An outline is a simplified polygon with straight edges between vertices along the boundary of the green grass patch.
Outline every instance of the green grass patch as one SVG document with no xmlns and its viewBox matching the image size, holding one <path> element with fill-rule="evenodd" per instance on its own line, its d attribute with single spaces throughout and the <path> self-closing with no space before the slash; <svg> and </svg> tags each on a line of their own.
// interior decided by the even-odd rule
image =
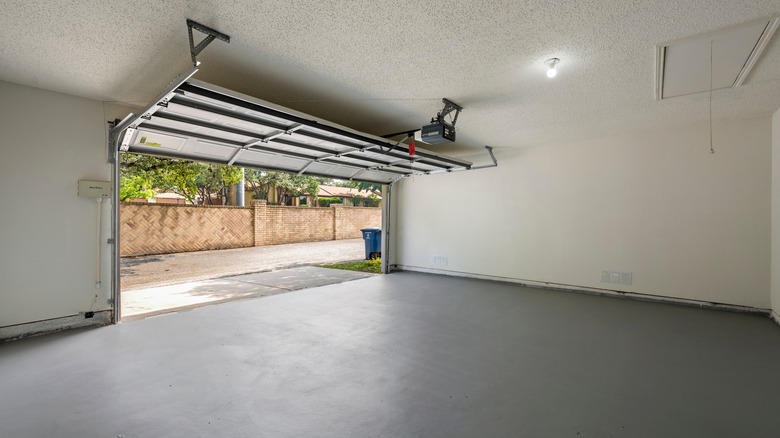
<svg viewBox="0 0 780 438">
<path fill-rule="evenodd" d="M 338 269 L 354 271 L 373 273 L 377 274 L 381 273 L 381 258 L 377 258 L 373 260 L 368 260 L 360 262 L 344 263 L 340 264 L 324 265 L 314 265 L 320 267 L 334 269 Z"/>
</svg>

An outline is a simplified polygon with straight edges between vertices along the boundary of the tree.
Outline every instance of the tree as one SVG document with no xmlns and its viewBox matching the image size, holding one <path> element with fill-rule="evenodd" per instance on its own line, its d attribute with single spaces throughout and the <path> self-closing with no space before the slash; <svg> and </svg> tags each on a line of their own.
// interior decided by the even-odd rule
<svg viewBox="0 0 780 438">
<path fill-rule="evenodd" d="M 364 198 L 361 196 L 357 195 L 349 198 L 350 201 L 353 206 L 358 207 L 362 205 Z"/>
<path fill-rule="evenodd" d="M 253 198 L 257 199 L 266 200 L 268 199 L 268 194 L 271 187 L 269 175 L 269 172 L 264 171 L 257 169 L 247 169 L 245 172 L 245 181 L 250 184 L 254 193 Z"/>
<path fill-rule="evenodd" d="M 194 181 L 197 191 L 204 203 L 212 204 L 213 195 L 217 195 L 217 197 L 226 200 L 229 192 L 229 186 L 241 182 L 241 168 L 216 164 L 196 163 L 198 172 L 195 176 Z"/>
<path fill-rule="evenodd" d="M 141 176 L 130 176 L 128 177 L 122 176 L 120 184 L 120 199 L 124 201 L 142 198 L 147 200 L 153 198 L 155 195 L 155 191 L 149 186 L 149 182 Z"/>
<path fill-rule="evenodd" d="M 276 198 L 281 203 L 285 203 L 286 197 L 298 197 L 305 194 L 309 194 L 316 198 L 322 178 L 317 178 L 305 175 L 301 175 L 278 172 L 272 172 L 257 170 L 250 170 L 245 173 L 245 178 L 251 185 L 257 199 L 268 199 L 268 194 L 272 188 L 276 191 Z"/>
<path fill-rule="evenodd" d="M 133 154 L 122 154 L 120 162 L 121 181 L 122 189 L 120 196 L 122 200 L 133 199 L 140 197 L 148 199 L 154 196 L 153 189 L 164 191 L 174 191 L 183 196 L 190 202 L 194 202 L 197 192 L 197 188 L 194 183 L 194 179 L 198 172 L 197 163 L 181 160 L 177 160 Z"/>
<path fill-rule="evenodd" d="M 381 198 L 372 192 L 366 200 L 366 206 L 369 207 L 378 207 L 381 200 Z"/>
<path fill-rule="evenodd" d="M 288 191 L 291 189 L 292 185 L 291 179 L 289 174 L 277 172 L 269 172 L 269 177 L 270 183 L 274 188 L 276 192 L 276 198 L 279 204 L 286 205 Z"/>
<path fill-rule="evenodd" d="M 363 182 L 351 181 L 343 181 L 335 184 L 336 186 L 343 187 L 355 188 L 361 191 L 367 191 L 371 192 L 376 191 L 382 192 L 382 184 L 376 183 Z"/>
<path fill-rule="evenodd" d="M 156 190 L 163 191 L 172 191 L 185 197 L 189 202 L 194 203 L 199 194 L 204 203 L 212 203 L 213 198 L 228 198 L 228 186 L 241 182 L 241 169 L 236 167 L 132 154 L 122 154 L 121 161 L 121 199 L 153 198 Z M 245 180 L 250 183 L 257 199 L 268 199 L 268 193 L 272 188 L 276 191 L 278 200 L 282 202 L 288 197 L 298 197 L 305 194 L 309 194 L 316 198 L 320 184 L 329 180 L 310 176 L 249 169 L 245 171 Z"/>
<path fill-rule="evenodd" d="M 227 186 L 239 182 L 241 174 L 240 168 L 213 164 L 207 164 L 182 160 L 131 154 L 122 154 L 120 163 L 121 181 L 121 189 L 120 198 L 124 200 L 142 197 L 148 199 L 154 196 L 154 190 L 165 191 L 172 191 L 183 196 L 191 203 L 195 203 L 198 194 L 210 194 L 222 192 L 226 195 Z M 211 197 L 204 197 L 204 202 L 207 198 L 210 202 Z"/>
<path fill-rule="evenodd" d="M 294 174 L 290 175 L 291 185 L 290 191 L 292 196 L 298 197 L 309 193 L 313 198 L 316 201 L 320 183 L 318 179 L 310 176 Z"/>
</svg>

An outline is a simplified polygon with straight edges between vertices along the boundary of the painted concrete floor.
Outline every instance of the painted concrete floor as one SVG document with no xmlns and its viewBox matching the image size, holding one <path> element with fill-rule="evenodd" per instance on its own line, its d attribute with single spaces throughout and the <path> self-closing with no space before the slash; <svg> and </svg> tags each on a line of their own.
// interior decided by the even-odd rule
<svg viewBox="0 0 780 438">
<path fill-rule="evenodd" d="M 780 328 L 767 317 L 579 294 L 523 288 L 518 285 L 414 273 L 398 273 L 260 298 L 242 300 L 101 328 L 34 338 L 0 344 L 0 437 L 630 437 L 777 437 L 780 430 Z"/>
<path fill-rule="evenodd" d="M 121 321 L 126 322 L 146 317 L 185 310 L 209 305 L 253 297 L 267 296 L 295 290 L 339 283 L 372 276 L 374 274 L 309 266 L 281 270 L 249 274 L 163 286 L 122 290 L 121 297 Z"/>
</svg>

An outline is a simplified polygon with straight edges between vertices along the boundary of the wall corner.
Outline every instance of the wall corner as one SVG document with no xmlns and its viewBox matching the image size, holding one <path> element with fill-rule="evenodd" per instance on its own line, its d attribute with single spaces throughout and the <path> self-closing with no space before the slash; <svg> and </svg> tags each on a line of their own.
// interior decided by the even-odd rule
<svg viewBox="0 0 780 438">
<path fill-rule="evenodd" d="M 773 318 L 779 323 L 778 315 L 780 315 L 780 108 L 772 116 L 771 135 L 771 226 L 770 285 L 770 302 Z"/>
</svg>

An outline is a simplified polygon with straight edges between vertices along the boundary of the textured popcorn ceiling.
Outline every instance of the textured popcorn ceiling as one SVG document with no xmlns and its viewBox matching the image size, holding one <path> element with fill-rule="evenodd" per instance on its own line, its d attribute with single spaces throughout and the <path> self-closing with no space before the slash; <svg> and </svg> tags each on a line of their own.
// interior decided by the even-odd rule
<svg viewBox="0 0 780 438">
<path fill-rule="evenodd" d="M 778 0 L 525 1 L 423 0 L 348 1 L 298 0 L 231 1 L 58 1 L 4 0 L 0 13 L 0 79 L 105 101 L 146 103 L 190 63 L 185 18 L 190 18 L 232 36 L 231 44 L 215 41 L 201 53 L 202 70 L 194 77 L 377 135 L 420 127 L 440 110 L 443 96 L 465 107 L 458 120 L 458 145 L 431 146 L 432 150 L 463 155 L 486 144 L 501 148 L 524 147 L 635 130 L 668 129 L 708 120 L 708 93 L 654 101 L 655 44 L 724 28 L 758 18 L 780 14 Z M 780 107 L 780 42 L 776 34 L 742 87 L 714 92 L 713 116 L 715 120 L 767 116 Z M 560 57 L 559 74 L 553 81 L 545 77 L 545 59 Z"/>
</svg>

